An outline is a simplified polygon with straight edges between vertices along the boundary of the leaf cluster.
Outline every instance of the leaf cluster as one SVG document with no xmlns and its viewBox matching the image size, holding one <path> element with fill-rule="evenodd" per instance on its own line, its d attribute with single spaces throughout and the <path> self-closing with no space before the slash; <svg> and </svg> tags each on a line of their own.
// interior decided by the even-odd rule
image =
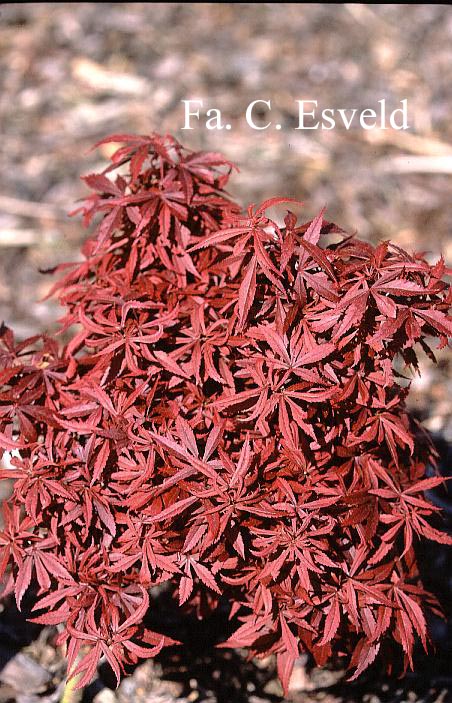
<svg viewBox="0 0 452 703">
<path fill-rule="evenodd" d="M 427 646 L 426 608 L 439 608 L 419 579 L 413 545 L 420 537 L 451 544 L 452 537 L 432 526 L 430 518 L 437 510 L 423 493 L 444 480 L 425 476 L 436 457 L 430 438 L 406 411 L 405 402 L 420 347 L 433 359 L 432 338 L 444 347 L 452 333 L 451 292 L 443 259 L 431 266 L 422 254 L 411 255 L 386 241 L 374 246 L 342 231 L 321 214 L 302 225 L 289 209 L 281 226 L 267 212 L 291 201 L 275 197 L 243 214 L 224 189 L 233 166 L 219 154 L 187 151 L 173 137 L 114 135 L 102 141 L 120 143 L 104 173 L 84 177 L 93 192 L 80 208 L 86 225 L 97 222 L 93 236 L 84 244 L 82 263 L 60 265 L 61 278 L 54 289 L 65 309 L 59 333 L 71 333 L 66 346 L 44 335 L 16 343 L 12 331 L 3 326 L 0 339 L 0 447 L 10 453 L 13 467 L 0 473 L 2 479 L 14 478 L 14 496 L 4 508 L 4 528 L 0 533 L 0 573 L 19 604 L 32 581 L 38 587 L 35 622 L 63 626 L 58 642 L 66 644 L 71 672 L 83 687 L 93 676 L 100 658 L 105 657 L 118 678 L 128 665 L 153 655 L 175 640 L 145 628 L 144 617 L 156 586 L 166 582 L 183 609 L 193 609 L 203 618 L 226 598 L 240 626 L 223 646 L 248 647 L 251 656 L 276 655 L 280 677 L 286 690 L 295 658 L 308 650 L 321 665 L 334 656 L 346 656 L 354 679 L 381 654 L 390 669 L 399 646 L 409 667 L 416 636 Z"/>
</svg>

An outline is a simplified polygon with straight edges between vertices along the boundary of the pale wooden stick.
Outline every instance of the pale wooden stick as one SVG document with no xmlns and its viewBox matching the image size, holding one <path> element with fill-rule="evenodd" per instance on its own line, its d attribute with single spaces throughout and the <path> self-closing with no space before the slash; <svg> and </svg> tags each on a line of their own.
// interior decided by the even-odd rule
<svg viewBox="0 0 452 703">
<path fill-rule="evenodd" d="M 378 162 L 377 166 L 380 171 L 398 173 L 425 173 L 448 174 L 452 174 L 452 156 L 418 156 L 405 155 L 401 156 L 391 157 L 382 159 Z"/>
<path fill-rule="evenodd" d="M 64 220 L 68 218 L 67 214 L 56 206 L 46 203 L 23 200 L 15 197 L 4 195 L 0 195 L 0 211 L 6 212 L 10 214 L 36 218 L 47 218 L 57 220 Z"/>
</svg>

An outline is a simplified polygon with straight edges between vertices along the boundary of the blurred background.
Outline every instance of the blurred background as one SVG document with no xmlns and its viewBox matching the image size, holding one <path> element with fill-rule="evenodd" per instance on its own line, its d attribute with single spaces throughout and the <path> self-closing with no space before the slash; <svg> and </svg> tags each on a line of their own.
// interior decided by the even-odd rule
<svg viewBox="0 0 452 703">
<path fill-rule="evenodd" d="M 232 180 L 230 191 L 243 205 L 279 194 L 303 199 L 306 220 L 326 204 L 328 218 L 374 243 L 389 238 L 408 249 L 426 250 L 434 261 L 441 252 L 452 267 L 452 10 L 446 5 L 281 4 L 97 3 L 28 3 L 0 5 L 0 317 L 22 337 L 55 327 L 58 309 L 53 301 L 39 302 L 53 282 L 38 271 L 75 258 L 86 234 L 79 221 L 66 215 L 87 191 L 78 176 L 104 168 L 110 147 L 88 153 L 90 145 L 112 132 L 171 132 L 189 147 L 222 151 L 242 169 Z M 297 131 L 296 99 L 318 99 L 319 108 L 374 108 L 383 97 L 392 109 L 408 99 L 410 131 L 335 127 L 332 131 Z M 450 353 L 442 350 L 437 370 L 421 361 L 422 377 L 414 382 L 410 405 L 431 429 L 447 443 L 452 441 Z M 193 131 L 183 131 L 183 99 L 203 98 L 206 107 L 219 107 L 232 125 L 230 132 L 207 131 L 201 124 Z M 242 118 L 249 102 L 257 99 L 272 99 L 272 118 L 282 123 L 282 130 L 252 131 Z"/>
</svg>

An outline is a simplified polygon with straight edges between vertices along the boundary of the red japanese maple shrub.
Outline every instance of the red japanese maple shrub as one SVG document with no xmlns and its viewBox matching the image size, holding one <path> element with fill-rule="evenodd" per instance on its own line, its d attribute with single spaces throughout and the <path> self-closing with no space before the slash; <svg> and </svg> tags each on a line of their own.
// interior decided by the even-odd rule
<svg viewBox="0 0 452 703">
<path fill-rule="evenodd" d="M 428 518 L 437 510 L 423 494 L 443 479 L 424 476 L 436 457 L 430 439 L 406 412 L 407 372 L 417 368 L 416 345 L 434 357 L 425 339 L 437 336 L 444 347 L 452 331 L 449 313 L 452 296 L 442 258 L 435 266 L 384 241 L 375 248 L 325 221 L 322 214 L 303 226 L 290 211 L 282 228 L 265 214 L 269 208 L 289 201 L 276 197 L 242 215 L 223 190 L 232 166 L 217 154 L 188 152 L 172 137 L 116 135 L 103 141 L 122 143 L 104 173 L 84 178 L 94 191 L 82 208 L 86 225 L 100 214 L 95 236 L 83 246 L 84 262 L 71 265 L 56 287 L 65 310 L 60 331 L 73 334 L 66 347 L 43 335 L 16 344 L 10 329 L 2 328 L 0 362 L 0 446 L 11 453 L 13 467 L 0 475 L 15 480 L 12 501 L 4 507 L 0 572 L 8 576 L 5 592 L 14 590 L 18 606 L 32 581 L 38 587 L 35 622 L 61 625 L 60 643 L 66 643 L 70 669 L 83 687 L 94 675 L 99 659 L 105 656 L 118 678 L 126 665 L 154 655 L 173 640 L 142 625 L 155 586 L 166 581 L 181 605 L 205 616 L 224 598 L 241 624 L 224 646 L 247 647 L 253 657 L 276 653 L 279 675 L 286 689 L 294 660 L 306 650 L 322 665 L 335 655 L 346 655 L 356 678 L 381 652 L 391 669 L 395 644 L 402 647 L 406 666 L 411 665 L 415 636 L 428 646 L 424 607 L 438 608 L 420 582 L 413 546 L 419 536 L 451 544 L 451 537 L 431 525 Z"/>
</svg>

